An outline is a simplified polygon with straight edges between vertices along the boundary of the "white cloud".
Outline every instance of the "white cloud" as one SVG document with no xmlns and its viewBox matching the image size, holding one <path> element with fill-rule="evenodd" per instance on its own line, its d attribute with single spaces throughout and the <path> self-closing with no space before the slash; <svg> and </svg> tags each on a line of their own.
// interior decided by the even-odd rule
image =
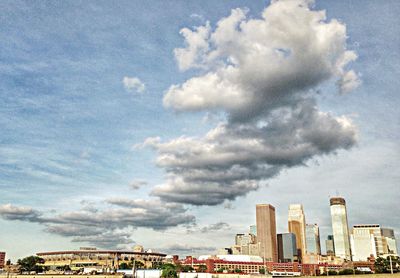
<svg viewBox="0 0 400 278">
<path fill-rule="evenodd" d="M 143 93 L 145 90 L 145 85 L 139 78 L 135 77 L 127 77 L 127 76 L 123 78 L 123 84 L 126 90 L 130 92 L 131 92 L 135 91 L 139 93 Z"/>
<path fill-rule="evenodd" d="M 337 84 L 339 88 L 340 93 L 344 94 L 348 93 L 352 91 L 356 88 L 361 84 L 361 81 L 357 75 L 353 70 L 352 70 L 345 72 L 341 79 L 338 80 Z"/>
<path fill-rule="evenodd" d="M 197 138 L 183 136 L 166 142 L 157 137 L 146 139 L 142 146 L 151 146 L 158 152 L 157 165 L 166 170 L 166 183 L 155 187 L 151 193 L 166 201 L 200 205 L 214 205 L 221 204 L 258 189 L 264 180 L 274 177 L 284 169 L 303 164 L 313 157 L 334 153 L 340 149 L 349 149 L 357 143 L 357 130 L 348 116 L 337 117 L 319 110 L 315 97 L 318 87 L 325 82 L 337 80 L 340 93 L 347 92 L 355 88 L 359 81 L 354 71 L 345 68 L 358 56 L 346 48 L 346 26 L 335 19 L 328 21 L 324 11 L 312 10 L 312 1 L 293 0 L 289 1 L 274 1 L 263 12 L 261 18 L 247 19 L 246 10 L 234 9 L 229 16 L 218 21 L 214 29 L 208 23 L 192 30 L 185 28 L 181 30 L 186 46 L 174 50 L 180 69 L 200 69 L 200 73 L 182 83 L 170 86 L 163 99 L 165 107 L 180 111 L 199 111 L 225 113 L 226 118 L 204 136 Z"/>
<path fill-rule="evenodd" d="M 193 30 L 185 28 L 180 31 L 185 39 L 186 47 L 174 49 L 180 69 L 199 68 L 209 69 L 206 73 L 192 78 L 182 84 L 170 86 L 164 98 L 164 106 L 179 110 L 200 110 L 221 109 L 229 113 L 232 118 L 255 117 L 280 105 L 284 102 L 305 94 L 309 88 L 315 87 L 327 80 L 335 78 L 344 81 L 346 90 L 352 89 L 357 82 L 348 82 L 358 80 L 354 71 L 346 71 L 344 68 L 357 57 L 355 53 L 346 49 L 346 26 L 335 19 L 328 21 L 324 11 L 310 10 L 309 1 L 276 1 L 266 8 L 260 19 L 247 19 L 245 10 L 233 9 L 231 15 L 219 21 L 213 31 L 208 23 Z"/>
</svg>

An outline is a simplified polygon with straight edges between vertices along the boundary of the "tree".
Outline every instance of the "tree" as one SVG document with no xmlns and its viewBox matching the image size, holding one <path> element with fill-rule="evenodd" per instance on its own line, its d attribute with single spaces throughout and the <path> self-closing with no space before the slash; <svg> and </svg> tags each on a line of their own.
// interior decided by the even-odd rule
<svg viewBox="0 0 400 278">
<path fill-rule="evenodd" d="M 337 274 L 342 275 L 349 275 L 354 274 L 354 270 L 352 269 L 344 269 L 338 272 L 340 273 Z"/>
<path fill-rule="evenodd" d="M 238 273 L 242 273 L 242 270 L 238 268 L 237 268 L 233 270 L 235 271 L 233 272 Z"/>
<path fill-rule="evenodd" d="M 375 272 L 378 273 L 390 273 L 391 269 L 390 264 L 390 260 L 389 255 L 387 258 L 379 257 L 375 260 Z M 392 266 L 394 272 L 399 272 L 400 260 L 398 256 L 391 256 Z"/>
<path fill-rule="evenodd" d="M 266 274 L 265 268 L 260 268 L 259 271 L 260 274 Z"/>
<path fill-rule="evenodd" d="M 172 264 L 164 264 L 162 267 L 162 272 L 161 277 L 166 278 L 176 278 L 178 277 L 177 272 L 176 265 Z"/>
<path fill-rule="evenodd" d="M 217 273 L 221 273 L 225 271 L 227 269 L 223 268 L 218 268 L 220 269 L 217 269 L 216 273 L 217 271 Z"/>
<path fill-rule="evenodd" d="M 336 275 L 339 273 L 337 271 L 333 270 L 329 270 L 328 273 L 328 275 Z"/>
<path fill-rule="evenodd" d="M 194 270 L 194 268 L 189 265 L 182 265 L 180 271 L 183 272 L 190 272 Z"/>
<path fill-rule="evenodd" d="M 199 265 L 197 271 L 200 272 L 207 272 L 207 266 L 205 265 Z"/>
<path fill-rule="evenodd" d="M 37 273 L 41 272 L 43 271 L 43 267 L 37 264 L 44 263 L 44 261 L 42 258 L 35 256 L 29 256 L 18 260 L 17 263 L 20 266 L 21 272 L 30 272 L 34 271 Z"/>
<path fill-rule="evenodd" d="M 129 267 L 127 263 L 123 262 L 119 265 L 119 269 L 129 269 L 133 267 Z"/>
</svg>

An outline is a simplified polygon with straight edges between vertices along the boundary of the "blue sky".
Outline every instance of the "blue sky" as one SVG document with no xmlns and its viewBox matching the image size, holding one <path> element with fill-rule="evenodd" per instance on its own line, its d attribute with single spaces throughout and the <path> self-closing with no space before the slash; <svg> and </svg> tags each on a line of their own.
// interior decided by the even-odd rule
<svg viewBox="0 0 400 278">
<path fill-rule="evenodd" d="M 232 244 L 234 233 L 243 232 L 255 221 L 255 203 L 272 203 L 277 207 L 279 232 L 286 232 L 287 207 L 291 203 L 303 203 L 307 221 L 319 223 L 324 239 L 330 230 L 328 197 L 340 193 L 348 202 L 350 224 L 377 223 L 396 229 L 396 235 L 400 238 L 398 207 L 399 164 L 400 100 L 398 96 L 400 65 L 398 32 L 400 5 L 398 1 L 350 1 L 317 1 L 311 10 L 326 10 L 328 20 L 335 19 L 346 26 L 347 50 L 357 52 L 358 58 L 345 66 L 355 71 L 361 83 L 352 92 L 339 95 L 335 83 L 339 75 L 333 75 L 305 85 L 298 90 L 312 90 L 319 110 L 335 117 L 347 116 L 357 133 L 357 140 L 338 128 L 351 143 L 338 143 L 327 150 L 309 154 L 300 161 L 278 166 L 277 174 L 250 179 L 259 183 L 251 187 L 227 183 L 226 194 L 219 192 L 214 203 L 201 203 L 205 194 L 218 193 L 200 190 L 187 196 L 178 190 L 196 187 L 187 183 L 181 186 L 169 184 L 168 174 L 185 179 L 175 164 L 160 164 L 161 158 L 178 156 L 164 145 L 178 138 L 197 138 L 189 146 L 211 143 L 202 137 L 221 123 L 225 124 L 228 131 L 233 132 L 234 118 L 240 117 L 241 102 L 233 108 L 223 99 L 218 107 L 186 107 L 172 87 L 211 72 L 220 65 L 194 65 L 186 71 L 179 70 L 179 59 L 174 54 L 174 49 L 185 48 L 185 41 L 180 33 L 180 29 L 210 24 L 211 32 L 216 30 L 216 24 L 236 7 L 247 11 L 246 20 L 259 19 L 262 12 L 269 4 L 258 1 L 62 1 L 1 1 L 0 6 L 0 161 L 0 205 L 4 205 L 1 226 L 0 247 L 13 259 L 41 251 L 74 248 L 98 243 L 98 231 L 107 232 L 115 239 L 121 235 L 122 241 L 109 241 L 108 248 L 130 246 L 135 242 L 153 249 L 184 252 L 193 248 L 200 253 Z M 87 211 L 90 219 L 123 208 L 144 209 L 144 216 L 135 224 L 136 218 L 121 218 L 125 223 L 111 223 L 82 235 L 89 222 L 77 224 L 64 214 Z M 146 216 L 155 214 L 179 218 L 159 229 Z M 145 85 L 143 92 L 124 86 L 124 77 L 137 79 Z M 145 147 L 138 146 L 151 137 L 161 137 L 160 141 Z M 157 203 L 127 204 L 127 200 L 139 199 Z M 166 208 L 162 211 L 149 211 L 154 204 Z M 201 205 L 189 200 L 198 193 Z M 172 96 L 170 106 L 164 103 L 167 94 Z M 79 232 L 64 229 L 75 225 L 79 226 Z M 142 186 L 133 188 L 139 180 Z M 249 105 L 244 111 L 253 110 Z"/>
</svg>

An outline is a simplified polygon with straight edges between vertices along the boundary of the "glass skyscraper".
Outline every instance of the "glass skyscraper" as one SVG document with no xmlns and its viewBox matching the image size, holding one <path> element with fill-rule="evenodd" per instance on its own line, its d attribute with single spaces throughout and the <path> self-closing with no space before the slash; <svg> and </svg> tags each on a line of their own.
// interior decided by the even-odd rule
<svg viewBox="0 0 400 278">
<path fill-rule="evenodd" d="M 352 258 L 351 254 L 349 233 L 347 216 L 346 203 L 344 199 L 340 197 L 334 197 L 330 199 L 331 218 L 332 220 L 332 227 L 334 242 L 335 255 L 342 258 L 350 261 Z"/>
<path fill-rule="evenodd" d="M 320 255 L 321 253 L 320 239 L 319 228 L 317 224 L 306 224 L 306 253 L 309 254 Z"/>
<path fill-rule="evenodd" d="M 278 255 L 278 262 L 293 262 L 298 259 L 297 258 L 297 253 L 296 238 L 294 234 L 292 233 L 282 233 L 284 234 L 279 234 L 277 235 Z"/>
</svg>

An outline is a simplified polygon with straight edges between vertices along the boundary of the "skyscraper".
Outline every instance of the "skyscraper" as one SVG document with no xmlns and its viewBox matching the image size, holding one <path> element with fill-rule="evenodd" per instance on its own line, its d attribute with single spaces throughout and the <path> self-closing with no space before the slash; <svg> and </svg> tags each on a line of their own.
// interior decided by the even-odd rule
<svg viewBox="0 0 400 278">
<path fill-rule="evenodd" d="M 296 238 L 296 243 L 298 251 L 298 255 L 300 256 L 304 256 L 305 254 L 306 249 L 305 226 L 305 217 L 303 209 L 303 206 L 300 204 L 293 204 L 289 206 L 288 225 L 289 232 L 295 234 Z"/>
<path fill-rule="evenodd" d="M 335 256 L 334 245 L 334 240 L 333 235 L 328 235 L 328 236 L 325 242 L 326 246 L 326 254 L 329 256 Z"/>
<path fill-rule="evenodd" d="M 334 241 L 335 255 L 342 258 L 350 261 L 352 257 L 351 255 L 349 233 L 347 215 L 346 204 L 345 200 L 341 197 L 334 197 L 330 199 L 330 206 L 332 222 L 332 226 Z"/>
<path fill-rule="evenodd" d="M 321 253 L 320 239 L 319 228 L 317 224 L 306 224 L 306 253 L 309 254 L 320 255 Z"/>
<path fill-rule="evenodd" d="M 278 261 L 281 262 L 294 262 L 297 258 L 297 253 L 296 238 L 294 234 L 292 233 L 282 233 L 284 234 L 279 234 L 277 235 L 278 255 Z"/>
<path fill-rule="evenodd" d="M 277 262 L 278 258 L 277 249 L 276 220 L 275 219 L 275 209 L 272 205 L 268 204 L 257 204 L 256 207 L 256 215 L 257 237 L 257 241 L 260 245 L 260 256 L 264 258 L 267 261 Z"/>
</svg>

